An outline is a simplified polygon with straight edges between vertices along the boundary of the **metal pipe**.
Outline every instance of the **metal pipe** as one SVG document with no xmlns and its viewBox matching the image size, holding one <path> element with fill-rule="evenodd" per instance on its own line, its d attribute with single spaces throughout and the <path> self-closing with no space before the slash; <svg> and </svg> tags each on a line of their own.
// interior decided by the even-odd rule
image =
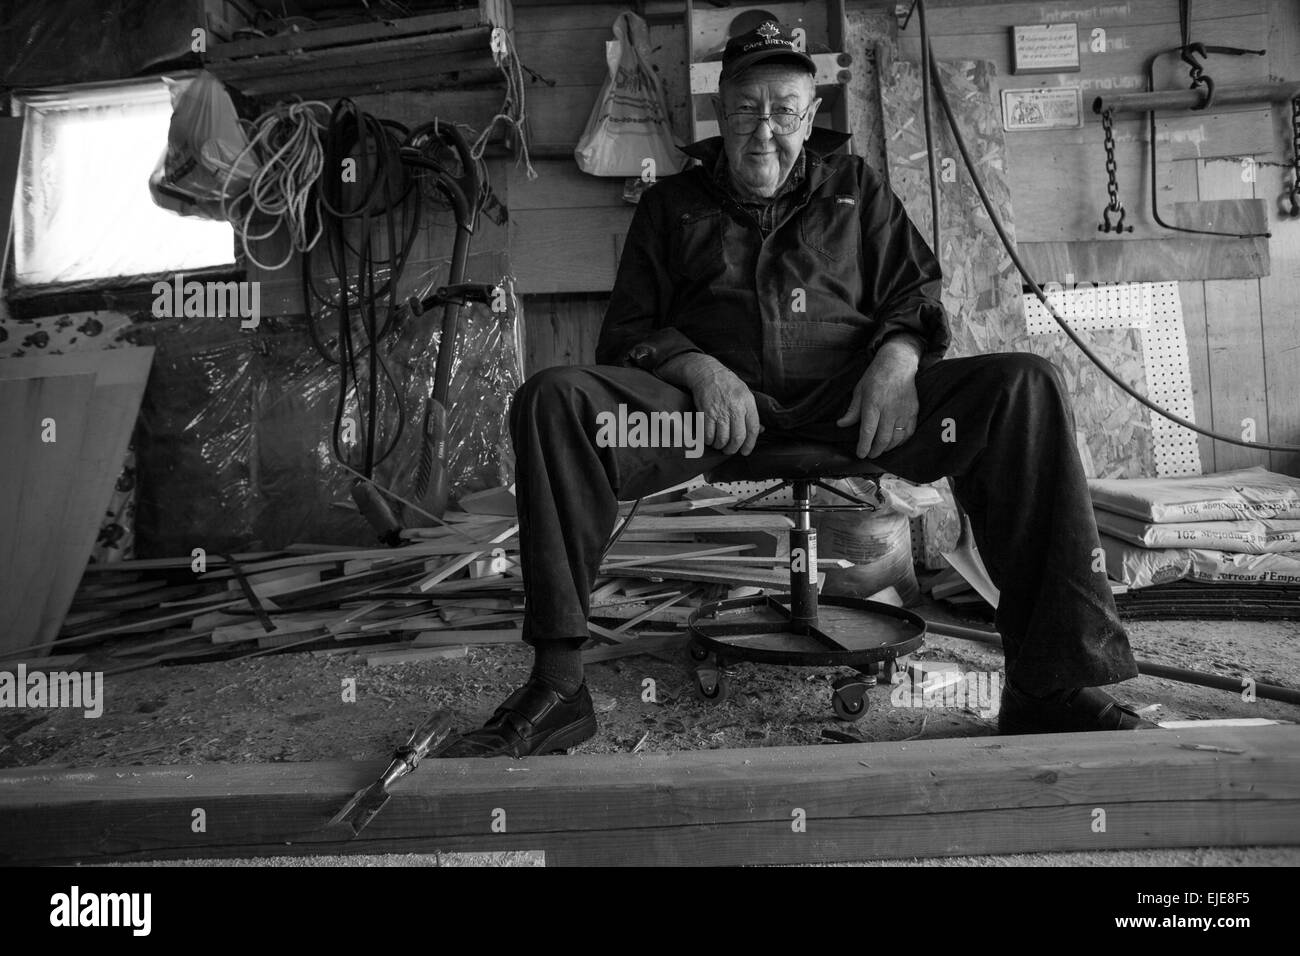
<svg viewBox="0 0 1300 956">
<path fill-rule="evenodd" d="M 1154 111 L 1189 110 L 1201 106 L 1205 100 L 1205 94 L 1198 89 L 1126 93 L 1096 97 L 1092 104 L 1092 111 L 1099 116 L 1105 109 L 1118 113 L 1144 113 Z M 1300 82 L 1289 81 L 1280 83 L 1217 88 L 1214 94 L 1214 106 L 1263 104 L 1289 101 L 1300 95 Z"/>
<path fill-rule="evenodd" d="M 812 483 L 805 478 L 793 481 L 793 500 L 798 509 L 797 526 L 790 531 L 791 626 L 796 633 L 808 634 L 808 629 L 816 625 L 818 617 L 818 599 L 816 561 L 816 532 L 811 525 L 811 499 Z"/>
<path fill-rule="evenodd" d="M 1139 674 L 1239 693 L 1244 686 L 1240 678 L 1231 678 L 1140 660 L 1136 660 Z M 937 634 L 959 638 L 999 647 L 1003 645 L 1001 636 L 996 632 L 927 620 L 926 625 L 928 631 Z M 1256 683 L 1254 689 L 1257 698 L 1276 700 L 1300 706 L 1300 690 L 1274 684 Z"/>
</svg>

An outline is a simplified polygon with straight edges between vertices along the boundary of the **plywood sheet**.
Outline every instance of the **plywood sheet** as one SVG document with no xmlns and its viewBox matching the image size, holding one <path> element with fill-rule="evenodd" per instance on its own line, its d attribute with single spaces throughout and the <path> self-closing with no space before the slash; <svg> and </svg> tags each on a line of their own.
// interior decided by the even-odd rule
<svg viewBox="0 0 1300 956">
<path fill-rule="evenodd" d="M 941 183 L 941 259 L 944 271 L 943 301 L 953 324 L 952 356 L 1023 350 L 1048 358 L 1060 368 L 1099 475 L 1136 476 L 1155 472 L 1149 424 L 1140 404 L 1124 395 L 1060 333 L 1030 336 L 1021 313 L 1021 280 L 992 227 L 967 172 L 958 158 L 955 181 Z M 946 91 L 1000 218 L 1014 239 L 1015 226 L 999 109 L 988 96 L 997 72 L 987 61 L 939 61 Z M 929 237 L 930 211 L 923 125 L 918 113 L 921 100 L 918 64 L 896 59 L 882 93 L 892 184 L 922 234 Z M 1130 384 L 1140 390 L 1146 387 L 1140 338 L 1134 329 L 1088 332 L 1088 343 Z M 945 120 L 935 115 L 940 156 L 960 157 Z"/>
<path fill-rule="evenodd" d="M 29 453 L 7 458 L 6 492 L 14 484 L 21 505 L 6 525 L 4 537 L 16 542 L 13 573 L 4 577 L 4 600 L 16 603 L 10 614 L 0 615 L 10 625 L 0 638 L 3 650 L 36 645 L 55 639 L 95 542 L 100 517 L 107 506 L 136 420 L 154 350 L 150 348 L 124 348 L 62 355 L 28 357 L 0 361 L 0 379 L 8 391 L 21 390 L 26 394 L 17 426 L 28 430 L 21 447 Z M 57 442 L 45 443 L 40 441 L 40 421 L 46 417 L 56 418 Z M 10 587 L 20 571 L 29 575 L 29 587 Z"/>
</svg>

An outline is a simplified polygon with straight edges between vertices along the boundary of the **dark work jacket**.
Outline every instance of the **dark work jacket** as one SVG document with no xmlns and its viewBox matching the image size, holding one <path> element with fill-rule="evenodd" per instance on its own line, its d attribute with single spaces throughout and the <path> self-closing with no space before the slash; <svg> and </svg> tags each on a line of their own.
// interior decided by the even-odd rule
<svg viewBox="0 0 1300 956">
<path fill-rule="evenodd" d="M 704 163 L 658 182 L 643 193 L 625 240 L 614 287 L 597 346 L 597 363 L 640 367 L 652 372 L 667 360 L 688 352 L 707 352 L 732 370 L 754 393 L 761 421 L 768 429 L 799 430 L 833 421 L 845 412 L 853 390 L 885 337 L 907 333 L 922 345 L 922 367 L 940 359 L 950 342 L 948 319 L 939 299 L 941 268 L 894 193 L 860 156 L 828 155 L 850 137 L 818 127 L 805 145 L 806 173 L 777 227 L 764 237 L 755 218 L 710 176 L 723 145 L 721 136 L 693 144 L 684 150 Z"/>
</svg>

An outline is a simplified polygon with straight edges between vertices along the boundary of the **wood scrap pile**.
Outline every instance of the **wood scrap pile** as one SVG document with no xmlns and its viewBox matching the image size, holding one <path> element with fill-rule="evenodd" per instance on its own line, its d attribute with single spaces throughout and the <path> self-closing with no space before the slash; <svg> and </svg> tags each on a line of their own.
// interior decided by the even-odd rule
<svg viewBox="0 0 1300 956">
<path fill-rule="evenodd" d="M 935 601 L 942 601 L 955 607 L 985 615 L 990 614 L 992 610 L 988 603 L 956 569 L 950 567 L 920 584 L 922 592 Z"/>
<path fill-rule="evenodd" d="M 0 662 L 0 668 L 50 655 L 71 659 L 95 653 L 108 673 L 180 661 L 196 662 L 296 650 L 327 654 L 361 651 L 371 667 L 465 655 L 467 646 L 520 642 L 523 605 L 517 521 L 511 489 L 494 489 L 464 498 L 442 526 L 405 530 L 403 547 L 346 550 L 327 545 L 295 544 L 282 551 L 140 560 L 88 566 L 57 640 L 11 650 Z M 633 516 L 626 505 L 590 597 L 591 661 L 637 653 L 662 652 L 683 643 L 688 616 L 703 603 L 787 588 L 788 520 L 784 515 L 740 513 L 727 509 L 736 499 L 714 495 L 679 501 L 664 500 L 677 487 L 641 504 Z"/>
</svg>

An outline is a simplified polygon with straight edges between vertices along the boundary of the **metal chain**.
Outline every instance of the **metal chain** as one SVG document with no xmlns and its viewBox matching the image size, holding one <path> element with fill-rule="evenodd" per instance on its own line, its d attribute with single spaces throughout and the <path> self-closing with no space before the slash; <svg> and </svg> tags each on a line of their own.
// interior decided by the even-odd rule
<svg viewBox="0 0 1300 956">
<path fill-rule="evenodd" d="M 1292 110 L 1293 144 L 1293 159 L 1292 182 L 1288 193 L 1283 196 L 1281 207 L 1283 213 L 1293 218 L 1300 218 L 1300 95 L 1291 100 Z"/>
<path fill-rule="evenodd" d="M 1102 123 L 1104 134 L 1104 144 L 1106 155 L 1105 167 L 1108 179 L 1107 186 L 1109 201 L 1103 212 L 1103 223 L 1098 226 L 1098 231 L 1119 233 L 1132 230 L 1132 226 L 1124 227 L 1125 211 L 1119 200 L 1117 180 L 1117 164 L 1115 158 L 1115 143 L 1113 133 L 1113 109 L 1105 109 L 1102 114 Z M 1118 214 L 1117 221 L 1112 225 L 1111 218 L 1112 213 Z"/>
</svg>

